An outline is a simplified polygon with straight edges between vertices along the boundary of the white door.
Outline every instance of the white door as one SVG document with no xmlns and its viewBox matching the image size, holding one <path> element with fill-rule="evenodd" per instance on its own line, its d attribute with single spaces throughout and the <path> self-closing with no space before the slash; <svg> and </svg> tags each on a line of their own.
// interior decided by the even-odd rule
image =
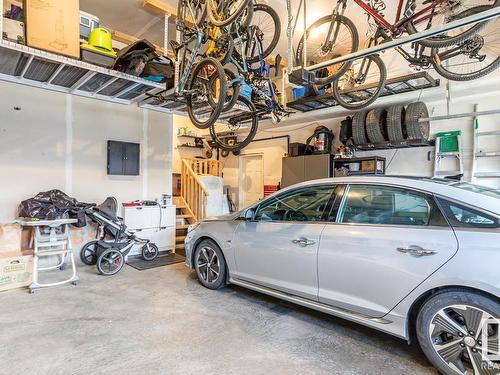
<svg viewBox="0 0 500 375">
<path fill-rule="evenodd" d="M 325 211 L 329 211 L 329 204 L 334 187 L 329 185 L 319 185 L 283 192 L 262 202 L 255 211 L 253 219 L 241 222 L 236 231 L 233 242 L 236 265 L 236 271 L 231 273 L 233 277 L 314 300 L 318 300 L 318 288 L 317 257 L 321 234 L 326 224 Z"/>
<path fill-rule="evenodd" d="M 252 204 L 263 198 L 264 179 L 263 164 L 263 155 L 242 155 L 240 161 L 240 207 L 243 208 Z"/>
<path fill-rule="evenodd" d="M 415 288 L 451 258 L 459 248 L 456 237 L 436 205 L 432 196 L 404 188 L 373 185 L 353 185 L 349 187 L 340 209 L 337 223 L 327 224 L 322 234 L 318 257 L 319 298 L 321 302 L 374 317 L 383 317 Z"/>
</svg>

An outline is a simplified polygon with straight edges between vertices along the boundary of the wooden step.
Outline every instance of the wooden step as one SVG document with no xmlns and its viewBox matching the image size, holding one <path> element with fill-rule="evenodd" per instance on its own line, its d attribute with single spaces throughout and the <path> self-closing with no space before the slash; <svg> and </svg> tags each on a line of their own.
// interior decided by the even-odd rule
<svg viewBox="0 0 500 375">
<path fill-rule="evenodd" d="M 181 242 L 183 243 L 186 237 L 187 236 L 176 236 L 176 243 L 181 243 Z"/>
<path fill-rule="evenodd" d="M 176 225 L 176 230 L 179 230 L 186 229 L 190 226 L 188 225 Z"/>
<path fill-rule="evenodd" d="M 188 214 L 177 214 L 176 217 L 177 218 L 179 219 L 184 218 L 192 218 L 192 215 Z"/>
<path fill-rule="evenodd" d="M 179 249 L 184 249 L 185 247 L 184 243 L 181 244 L 181 243 L 177 244 L 176 244 L 175 248 L 176 250 Z"/>
</svg>

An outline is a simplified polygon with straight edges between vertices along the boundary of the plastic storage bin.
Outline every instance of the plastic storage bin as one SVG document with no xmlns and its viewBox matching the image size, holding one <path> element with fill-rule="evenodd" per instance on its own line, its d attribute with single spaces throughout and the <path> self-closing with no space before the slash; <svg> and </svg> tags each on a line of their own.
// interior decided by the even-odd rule
<svg viewBox="0 0 500 375">
<path fill-rule="evenodd" d="M 439 152 L 459 152 L 459 145 L 458 138 L 461 134 L 460 129 L 455 131 L 441 132 L 436 134 L 436 137 L 439 138 Z"/>
</svg>

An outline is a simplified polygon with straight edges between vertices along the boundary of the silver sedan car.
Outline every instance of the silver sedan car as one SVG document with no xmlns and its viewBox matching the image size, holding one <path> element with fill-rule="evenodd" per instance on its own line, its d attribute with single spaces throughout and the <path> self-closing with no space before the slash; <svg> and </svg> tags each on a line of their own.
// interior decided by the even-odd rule
<svg viewBox="0 0 500 375">
<path fill-rule="evenodd" d="M 311 181 L 286 188 L 235 214 L 203 221 L 190 226 L 185 242 L 187 266 L 195 270 L 201 284 L 212 289 L 234 284 L 360 323 L 408 340 L 415 337 L 429 359 L 439 371 L 445 374 L 500 374 L 499 334 L 500 314 L 500 193 L 495 190 L 460 182 L 445 180 L 369 176 L 338 178 Z"/>
</svg>

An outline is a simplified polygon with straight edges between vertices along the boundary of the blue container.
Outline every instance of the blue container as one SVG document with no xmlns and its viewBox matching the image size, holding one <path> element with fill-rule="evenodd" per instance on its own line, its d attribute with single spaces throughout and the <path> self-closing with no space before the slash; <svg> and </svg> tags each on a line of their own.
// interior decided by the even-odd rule
<svg viewBox="0 0 500 375">
<path fill-rule="evenodd" d="M 244 82 L 241 86 L 240 91 L 240 95 L 244 97 L 250 101 L 252 100 L 252 87 L 245 83 Z"/>
<path fill-rule="evenodd" d="M 293 100 L 297 100 L 304 97 L 311 96 L 313 95 L 313 93 L 311 89 L 307 86 L 301 86 L 303 87 L 295 88 L 292 90 Z M 324 94 L 325 93 L 325 89 L 321 88 L 319 91 L 320 94 Z"/>
</svg>

